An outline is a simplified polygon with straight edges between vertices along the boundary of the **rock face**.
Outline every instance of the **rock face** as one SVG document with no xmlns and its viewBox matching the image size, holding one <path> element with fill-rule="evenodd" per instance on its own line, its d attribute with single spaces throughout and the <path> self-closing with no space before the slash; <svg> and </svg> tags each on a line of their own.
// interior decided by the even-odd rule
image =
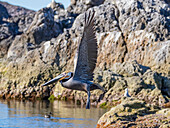
<svg viewBox="0 0 170 128">
<path fill-rule="evenodd" d="M 0 8 L 1 12 L 0 21 L 0 58 L 4 57 L 7 54 L 9 47 L 14 39 L 16 35 L 19 35 L 24 32 L 25 29 L 30 25 L 33 20 L 33 18 L 35 14 L 35 12 L 21 7 L 15 6 L 9 4 L 4 2 L 0 2 Z"/>
<path fill-rule="evenodd" d="M 163 105 L 166 101 L 164 97 L 163 96 L 165 91 L 163 91 L 164 86 L 169 86 L 161 83 L 164 81 L 166 81 L 166 79 L 157 73 L 151 70 L 147 67 L 145 67 L 139 64 L 135 61 L 131 61 L 133 62 L 123 62 L 125 63 L 115 65 L 115 69 L 113 71 L 115 72 L 107 71 L 101 72 L 100 74 L 95 75 L 102 80 L 96 82 L 100 83 L 103 86 L 108 90 L 104 97 L 103 101 L 107 103 L 106 105 L 114 105 L 114 101 L 119 101 L 124 95 L 125 89 L 128 88 L 129 92 L 129 94 L 133 97 L 137 97 L 142 100 L 151 105 L 159 106 Z"/>
<path fill-rule="evenodd" d="M 2 22 L 3 18 L 8 18 L 9 16 L 7 9 L 2 5 L 0 3 L 0 12 L 1 10 L 0 18 L 0 22 Z"/>
<path fill-rule="evenodd" d="M 2 4 L 7 10 L 9 14 L 10 18 L 10 20 L 8 21 L 13 22 L 18 26 L 18 31 L 22 33 L 25 29 L 29 27 L 29 26 L 33 20 L 34 14 L 35 16 L 35 11 L 26 9 L 22 7 L 16 6 L 11 5 L 5 2 L 0 2 L 0 4 Z"/>
<path fill-rule="evenodd" d="M 35 98 L 47 99 L 52 93 L 57 99 L 70 100 L 74 100 L 78 104 L 84 104 L 87 97 L 85 93 L 62 88 L 59 83 L 51 85 L 47 87 L 41 87 L 42 84 L 51 79 L 60 73 L 67 70 L 73 71 L 73 67 L 74 55 L 76 51 L 79 39 L 82 35 L 84 23 L 84 12 L 94 8 L 95 12 L 95 19 L 96 35 L 98 43 L 98 55 L 96 68 L 94 74 L 94 82 L 98 83 L 107 90 L 102 101 L 98 101 L 101 91 L 96 90 L 91 93 L 91 103 L 96 106 L 103 107 L 114 107 L 107 114 L 108 120 L 102 117 L 99 122 L 99 126 L 109 126 L 113 123 L 117 126 L 118 122 L 126 119 L 125 115 L 119 113 L 127 114 L 130 110 L 130 113 L 125 124 L 131 125 L 136 121 L 158 118 L 156 111 L 166 112 L 160 109 L 169 103 L 170 97 L 170 48 L 169 33 L 170 29 L 169 14 L 169 5 L 167 1 L 133 0 L 128 1 L 122 0 L 71 0 L 71 4 L 66 10 L 62 4 L 53 2 L 48 7 L 41 9 L 37 12 L 0 2 L 0 9 L 4 13 L 0 13 L 0 97 L 6 98 L 25 99 L 37 99 Z M 123 99 L 126 87 L 129 91 L 130 99 Z M 162 116 L 160 119 L 166 122 L 167 117 Z M 150 115 L 151 109 L 155 115 Z M 133 108 L 133 105 L 137 105 L 137 108 Z M 112 110 L 117 111 L 116 115 Z M 148 114 L 142 117 L 141 114 Z M 138 119 L 136 115 L 141 116 Z M 132 118 L 134 120 L 129 124 Z M 121 110 L 117 110 L 120 106 Z M 138 123 L 134 125 L 140 125 Z M 146 127 L 144 125 L 140 127 Z"/>
</svg>

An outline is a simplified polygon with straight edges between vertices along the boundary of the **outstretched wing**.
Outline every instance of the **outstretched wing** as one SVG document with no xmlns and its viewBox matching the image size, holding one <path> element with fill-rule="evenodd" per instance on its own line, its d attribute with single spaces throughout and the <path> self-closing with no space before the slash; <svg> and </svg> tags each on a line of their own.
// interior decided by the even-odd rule
<svg viewBox="0 0 170 128">
<path fill-rule="evenodd" d="M 96 65 L 97 55 L 97 40 L 95 35 L 94 22 L 94 16 L 95 12 L 90 10 L 88 14 L 86 12 L 85 15 L 85 22 L 83 34 L 82 38 L 79 42 L 78 50 L 77 51 L 76 56 L 77 61 L 76 62 L 74 74 L 74 79 L 76 79 L 89 80 L 89 81 L 93 80 L 93 72 Z"/>
</svg>

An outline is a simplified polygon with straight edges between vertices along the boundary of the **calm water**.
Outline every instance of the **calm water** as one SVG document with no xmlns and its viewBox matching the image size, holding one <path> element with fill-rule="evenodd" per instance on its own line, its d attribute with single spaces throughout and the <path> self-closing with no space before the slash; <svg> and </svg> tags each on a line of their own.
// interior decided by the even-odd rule
<svg viewBox="0 0 170 128">
<path fill-rule="evenodd" d="M 31 128 L 30 127 L 34 128 L 38 127 L 55 128 L 95 128 L 98 120 L 98 119 L 108 110 L 91 107 L 91 109 L 86 111 L 85 107 L 81 108 L 81 106 L 78 106 L 70 102 L 71 103 L 60 101 L 53 101 L 55 102 L 51 103 L 48 101 L 37 101 L 33 102 L 29 101 L 25 101 L 9 100 L 10 101 L 4 100 L 0 100 L 0 127 L 12 127 L 16 128 L 25 127 Z M 54 113 L 50 119 L 44 117 L 45 113 L 46 114 L 50 112 Z"/>
</svg>

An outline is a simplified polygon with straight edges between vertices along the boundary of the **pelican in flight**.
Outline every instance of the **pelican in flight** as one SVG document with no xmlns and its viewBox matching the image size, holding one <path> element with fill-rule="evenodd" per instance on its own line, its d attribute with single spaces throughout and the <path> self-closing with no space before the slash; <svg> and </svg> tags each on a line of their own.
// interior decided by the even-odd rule
<svg viewBox="0 0 170 128">
<path fill-rule="evenodd" d="M 97 40 L 95 35 L 94 20 L 94 16 L 95 12 L 90 10 L 89 13 L 85 13 L 85 21 L 83 35 L 81 39 L 79 41 L 79 45 L 75 56 L 74 63 L 74 72 L 65 72 L 56 77 L 42 85 L 43 86 L 45 86 L 53 83 L 57 81 L 59 81 L 63 87 L 74 90 L 84 91 L 86 92 L 88 96 L 86 105 L 86 109 L 90 109 L 90 91 L 97 89 L 101 89 L 104 93 L 106 91 L 99 85 L 92 82 L 93 78 L 93 72 L 95 68 L 96 64 L 97 56 Z"/>
</svg>

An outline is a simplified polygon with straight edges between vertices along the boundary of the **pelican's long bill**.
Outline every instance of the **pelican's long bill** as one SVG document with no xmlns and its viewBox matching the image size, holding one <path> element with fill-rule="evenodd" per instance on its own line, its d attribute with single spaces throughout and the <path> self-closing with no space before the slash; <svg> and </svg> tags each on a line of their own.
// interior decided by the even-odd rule
<svg viewBox="0 0 170 128">
<path fill-rule="evenodd" d="M 51 80 L 42 85 L 42 86 L 46 86 L 55 82 L 56 82 L 63 77 L 65 76 L 62 74 L 59 75 Z"/>
</svg>

